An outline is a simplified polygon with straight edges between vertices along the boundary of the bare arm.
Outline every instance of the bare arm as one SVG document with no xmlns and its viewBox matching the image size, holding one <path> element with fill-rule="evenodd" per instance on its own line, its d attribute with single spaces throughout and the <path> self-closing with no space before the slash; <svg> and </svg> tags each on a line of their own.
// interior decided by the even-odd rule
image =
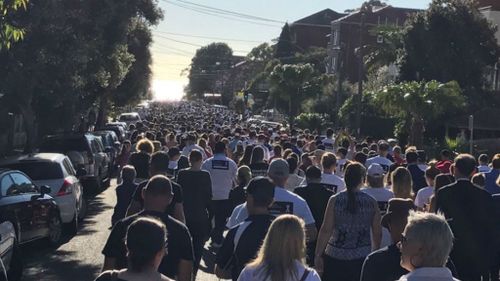
<svg viewBox="0 0 500 281">
<path fill-rule="evenodd" d="M 174 212 L 173 217 L 178 220 L 184 223 L 185 224 L 186 222 L 184 213 L 183 204 L 181 203 L 176 203 L 174 208 Z"/>
<path fill-rule="evenodd" d="M 323 271 L 323 254 L 326 248 L 328 241 L 333 233 L 334 227 L 334 213 L 335 197 L 331 197 L 329 201 L 325 212 L 325 216 L 318 236 L 316 248 L 315 253 L 315 269 L 321 274 Z"/>
<path fill-rule="evenodd" d="M 182 258 L 179 263 L 178 268 L 177 281 L 192 281 L 193 262 L 188 260 L 183 260 Z"/>
<path fill-rule="evenodd" d="M 232 279 L 232 275 L 230 271 L 225 270 L 221 268 L 220 268 L 216 263 L 214 271 L 216 276 L 221 279 Z"/>
<path fill-rule="evenodd" d="M 108 270 L 112 270 L 115 269 L 116 265 L 116 258 L 110 257 L 105 257 L 103 266 L 102 270 L 103 272 Z"/>
<path fill-rule="evenodd" d="M 375 208 L 375 212 L 372 223 L 372 251 L 378 250 L 380 248 L 382 236 L 381 216 L 379 208 L 377 203 L 375 202 L 374 204 Z"/>
</svg>

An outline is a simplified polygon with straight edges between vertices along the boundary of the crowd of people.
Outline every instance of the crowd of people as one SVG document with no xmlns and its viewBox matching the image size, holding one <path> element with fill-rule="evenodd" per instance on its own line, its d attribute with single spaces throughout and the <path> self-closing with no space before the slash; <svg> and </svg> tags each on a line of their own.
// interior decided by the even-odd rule
<svg viewBox="0 0 500 281">
<path fill-rule="evenodd" d="M 111 223 L 112 229 L 102 253 L 105 257 L 103 272 L 96 280 L 195 280 L 199 270 L 209 271 L 221 279 L 271 281 L 362 281 L 427 280 L 498 281 L 500 268 L 500 154 L 474 156 L 442 150 L 437 160 L 428 160 L 425 151 L 413 146 L 400 146 L 397 140 L 356 139 L 344 130 L 320 132 L 249 123 L 230 110 L 192 102 L 153 105 L 146 114 L 145 121 L 130 125 L 129 136 L 117 158 L 121 169 L 120 184 L 116 189 L 117 201 Z M 207 245 L 215 252 L 215 266 L 211 270 L 200 266 Z"/>
</svg>

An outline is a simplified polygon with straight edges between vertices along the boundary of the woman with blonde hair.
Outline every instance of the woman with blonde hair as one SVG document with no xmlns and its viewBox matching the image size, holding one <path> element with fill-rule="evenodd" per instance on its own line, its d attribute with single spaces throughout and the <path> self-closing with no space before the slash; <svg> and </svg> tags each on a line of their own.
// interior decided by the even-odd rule
<svg viewBox="0 0 500 281">
<path fill-rule="evenodd" d="M 411 175 L 408 169 L 404 167 L 398 167 L 391 175 L 392 190 L 396 198 L 409 199 L 414 199 L 412 188 L 413 184 Z"/>
<path fill-rule="evenodd" d="M 321 279 L 315 270 L 307 267 L 304 260 L 306 255 L 304 221 L 296 216 L 292 215 L 283 215 L 275 219 L 271 225 L 256 259 L 247 265 L 240 275 L 237 281 L 320 281 Z"/>
</svg>

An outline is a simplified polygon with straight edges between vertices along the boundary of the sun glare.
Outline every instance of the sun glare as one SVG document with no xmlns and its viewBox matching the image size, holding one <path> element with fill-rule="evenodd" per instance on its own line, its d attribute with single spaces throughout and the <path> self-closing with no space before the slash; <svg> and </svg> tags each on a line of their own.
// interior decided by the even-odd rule
<svg viewBox="0 0 500 281">
<path fill-rule="evenodd" d="M 184 96 L 184 87 L 186 83 L 184 81 L 174 80 L 154 80 L 152 84 L 152 88 L 154 100 L 159 101 L 180 101 Z"/>
</svg>

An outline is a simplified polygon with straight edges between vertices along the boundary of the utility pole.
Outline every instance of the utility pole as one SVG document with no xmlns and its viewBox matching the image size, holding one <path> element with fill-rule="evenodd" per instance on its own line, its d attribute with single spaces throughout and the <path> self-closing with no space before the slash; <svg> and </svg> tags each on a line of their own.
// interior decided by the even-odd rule
<svg viewBox="0 0 500 281">
<path fill-rule="evenodd" d="M 340 114 L 342 89 L 343 71 L 343 52 L 342 43 L 338 48 L 338 52 L 339 54 L 337 64 L 338 64 L 337 71 L 337 89 L 335 110 L 336 114 L 335 118 L 337 127 L 340 128 L 340 118 L 339 116 Z"/>
<path fill-rule="evenodd" d="M 357 137 L 360 137 L 361 133 L 361 113 L 363 88 L 364 72 L 364 46 L 363 48 L 364 40 L 365 21 L 366 13 L 366 5 L 362 5 L 360 13 L 361 13 L 360 30 L 359 29 L 360 35 L 360 40 L 358 56 L 359 61 L 358 62 L 358 92 L 356 98 L 356 114 L 355 125 Z"/>
</svg>

